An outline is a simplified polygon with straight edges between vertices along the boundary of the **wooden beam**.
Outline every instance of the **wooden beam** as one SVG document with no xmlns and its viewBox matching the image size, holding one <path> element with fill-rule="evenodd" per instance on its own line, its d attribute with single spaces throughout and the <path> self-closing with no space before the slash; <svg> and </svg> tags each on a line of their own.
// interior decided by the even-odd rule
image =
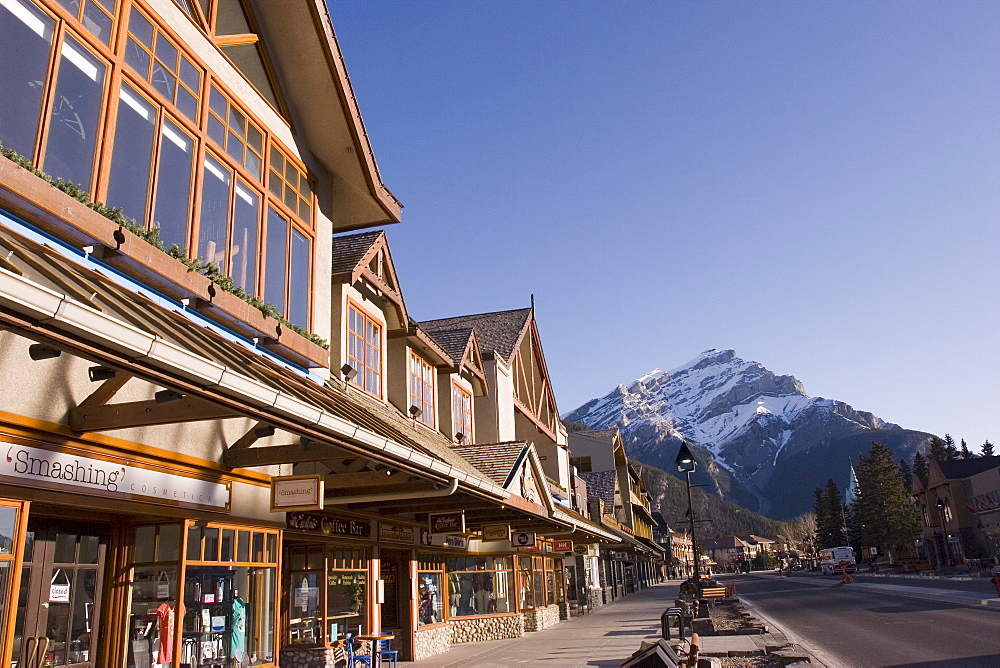
<svg viewBox="0 0 1000 668">
<path fill-rule="evenodd" d="M 219 405 L 191 396 L 184 396 L 179 399 L 161 404 L 153 400 L 111 404 L 80 406 L 69 410 L 69 425 L 72 430 L 80 432 L 94 432 L 132 427 L 149 426 L 239 417 L 240 414 Z"/>
<path fill-rule="evenodd" d="M 326 475 L 324 485 L 327 490 L 369 486 L 376 487 L 387 486 L 411 483 L 417 480 L 417 476 L 410 476 L 404 473 L 384 471 L 376 472 L 342 473 Z"/>
<path fill-rule="evenodd" d="M 79 408 L 85 408 L 107 404 L 132 376 L 121 371 L 117 371 L 115 376 L 101 383 L 93 393 L 87 397 L 79 404 Z"/>
<path fill-rule="evenodd" d="M 374 490 L 369 487 L 343 488 L 338 489 L 335 495 L 326 494 L 326 503 L 336 504 L 338 497 L 360 496 L 367 494 L 384 494 L 409 493 L 416 494 L 441 490 L 440 484 L 430 483 L 415 484 L 404 482 L 399 484 Z M 353 507 L 365 507 L 378 506 L 385 501 L 357 501 L 347 504 Z M 417 503 L 421 499 L 405 499 L 409 503 Z"/>
<path fill-rule="evenodd" d="M 255 432 L 259 429 L 270 426 L 267 422 L 259 422 L 229 447 L 228 450 L 238 450 L 250 447 L 259 439 Z"/>
<path fill-rule="evenodd" d="M 341 457 L 346 453 L 338 448 L 319 442 L 311 442 L 308 449 L 304 450 L 300 444 L 257 447 L 250 447 L 239 449 L 228 448 L 223 454 L 222 458 L 224 463 L 231 468 L 264 466 L 291 463 L 313 462 L 331 458 Z"/>
</svg>

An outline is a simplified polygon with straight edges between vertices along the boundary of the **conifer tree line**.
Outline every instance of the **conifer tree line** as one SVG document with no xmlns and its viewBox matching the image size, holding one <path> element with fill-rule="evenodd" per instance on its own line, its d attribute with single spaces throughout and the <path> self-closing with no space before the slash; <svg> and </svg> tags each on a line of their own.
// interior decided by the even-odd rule
<svg viewBox="0 0 1000 668">
<path fill-rule="evenodd" d="M 919 537 L 920 531 L 919 519 L 910 495 L 912 479 L 915 474 L 926 486 L 931 459 L 938 462 L 994 456 L 994 445 L 987 439 L 976 454 L 962 438 L 958 444 L 949 433 L 942 438 L 932 436 L 926 455 L 918 451 L 910 464 L 905 458 L 894 463 L 891 449 L 876 441 L 867 455 L 861 455 L 855 474 L 857 479 L 856 500 L 849 505 L 833 479 L 828 480 L 825 488 L 815 488 L 816 546 L 820 549 L 849 545 L 855 547 L 858 558 L 862 558 L 861 547 L 876 547 L 879 554 L 887 554 L 893 561 L 901 548 Z"/>
<path fill-rule="evenodd" d="M 861 455 L 856 472 L 857 481 L 856 500 L 847 505 L 834 480 L 828 480 L 826 487 L 814 490 L 817 546 L 821 549 L 846 545 L 855 547 L 857 558 L 862 559 L 861 547 L 876 547 L 879 554 L 888 554 L 892 562 L 901 548 L 916 539 L 919 534 L 918 519 L 910 495 L 911 470 L 905 459 L 894 463 L 892 451 L 879 442 L 874 442 L 868 455 Z"/>
</svg>

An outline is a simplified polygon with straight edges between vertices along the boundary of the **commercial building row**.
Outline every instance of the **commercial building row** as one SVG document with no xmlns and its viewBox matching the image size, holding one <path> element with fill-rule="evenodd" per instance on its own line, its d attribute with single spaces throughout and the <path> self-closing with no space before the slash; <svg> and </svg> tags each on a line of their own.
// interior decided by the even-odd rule
<svg viewBox="0 0 1000 668">
<path fill-rule="evenodd" d="M 401 659 L 429 657 L 454 643 L 519 636 L 659 579 L 663 550 L 652 541 L 649 499 L 613 434 L 605 444 L 614 455 L 614 480 L 591 480 L 570 465 L 572 444 L 559 418 L 533 307 L 420 322 L 407 309 L 383 227 L 401 221 L 401 206 L 381 181 L 324 1 L 188 0 L 1 0 L 0 15 L 5 83 L 0 112 L 0 371 L 4 400 L 0 408 L 0 664 L 87 666 L 333 666 L 334 649 L 346 636 L 390 631 Z"/>
</svg>

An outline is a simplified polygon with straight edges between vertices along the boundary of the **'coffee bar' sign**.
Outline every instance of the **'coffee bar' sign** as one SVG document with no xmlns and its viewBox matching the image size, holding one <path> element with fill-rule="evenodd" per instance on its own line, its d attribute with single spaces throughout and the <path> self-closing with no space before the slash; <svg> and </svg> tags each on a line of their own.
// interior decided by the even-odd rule
<svg viewBox="0 0 1000 668">
<path fill-rule="evenodd" d="M 457 512 L 439 513 L 429 515 L 429 521 L 428 532 L 431 534 L 462 534 L 466 533 L 464 511 Z"/>
<path fill-rule="evenodd" d="M 297 512 L 291 512 L 286 515 L 287 528 L 296 530 L 327 535 L 337 535 L 367 538 L 371 536 L 371 522 L 366 520 L 359 520 L 331 515 Z"/>
</svg>

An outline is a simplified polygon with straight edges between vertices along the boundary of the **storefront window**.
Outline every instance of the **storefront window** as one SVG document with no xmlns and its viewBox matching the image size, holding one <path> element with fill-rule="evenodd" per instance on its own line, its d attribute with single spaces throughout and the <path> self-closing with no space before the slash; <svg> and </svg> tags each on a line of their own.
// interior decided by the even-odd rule
<svg viewBox="0 0 1000 668">
<path fill-rule="evenodd" d="M 458 617 L 491 614 L 506 613 L 513 611 L 510 596 L 513 578 L 511 557 L 477 557 L 448 558 L 447 562 L 449 594 L 449 617 Z"/>
<path fill-rule="evenodd" d="M 16 609 L 11 598 L 10 584 L 15 561 L 14 548 L 19 531 L 19 521 L 21 517 L 21 505 L 17 502 L 12 502 L 16 505 L 5 505 L 11 502 L 0 502 L 0 557 L 0 647 L 2 647 L 5 640 L 4 632 L 7 627 L 7 621 L 9 617 Z"/>
<path fill-rule="evenodd" d="M 564 575 L 564 565 L 562 559 L 549 558 L 545 558 L 544 562 L 545 570 L 546 591 L 547 601 L 549 605 L 565 602 Z"/>
<path fill-rule="evenodd" d="M 186 566 L 183 586 L 184 614 L 182 625 L 181 665 L 202 666 L 228 665 L 255 666 L 275 661 L 275 637 L 277 532 L 215 525 L 200 526 L 191 523 L 188 528 L 188 557 L 191 563 Z"/>
<path fill-rule="evenodd" d="M 362 634 L 367 631 L 367 612 L 369 555 L 366 549 L 336 549 L 314 546 L 294 547 L 289 550 L 289 644 L 314 644 L 329 643 L 344 639 L 347 633 Z"/>
<path fill-rule="evenodd" d="M 444 622 L 444 601 L 441 588 L 444 577 L 444 561 L 442 557 L 435 555 L 419 554 L 418 559 L 418 626 L 425 626 Z"/>
<path fill-rule="evenodd" d="M 128 630 L 127 668 L 142 668 L 146 666 L 171 666 L 175 642 L 179 563 L 180 555 L 180 525 L 136 526 L 134 542 L 134 559 Z"/>
</svg>

